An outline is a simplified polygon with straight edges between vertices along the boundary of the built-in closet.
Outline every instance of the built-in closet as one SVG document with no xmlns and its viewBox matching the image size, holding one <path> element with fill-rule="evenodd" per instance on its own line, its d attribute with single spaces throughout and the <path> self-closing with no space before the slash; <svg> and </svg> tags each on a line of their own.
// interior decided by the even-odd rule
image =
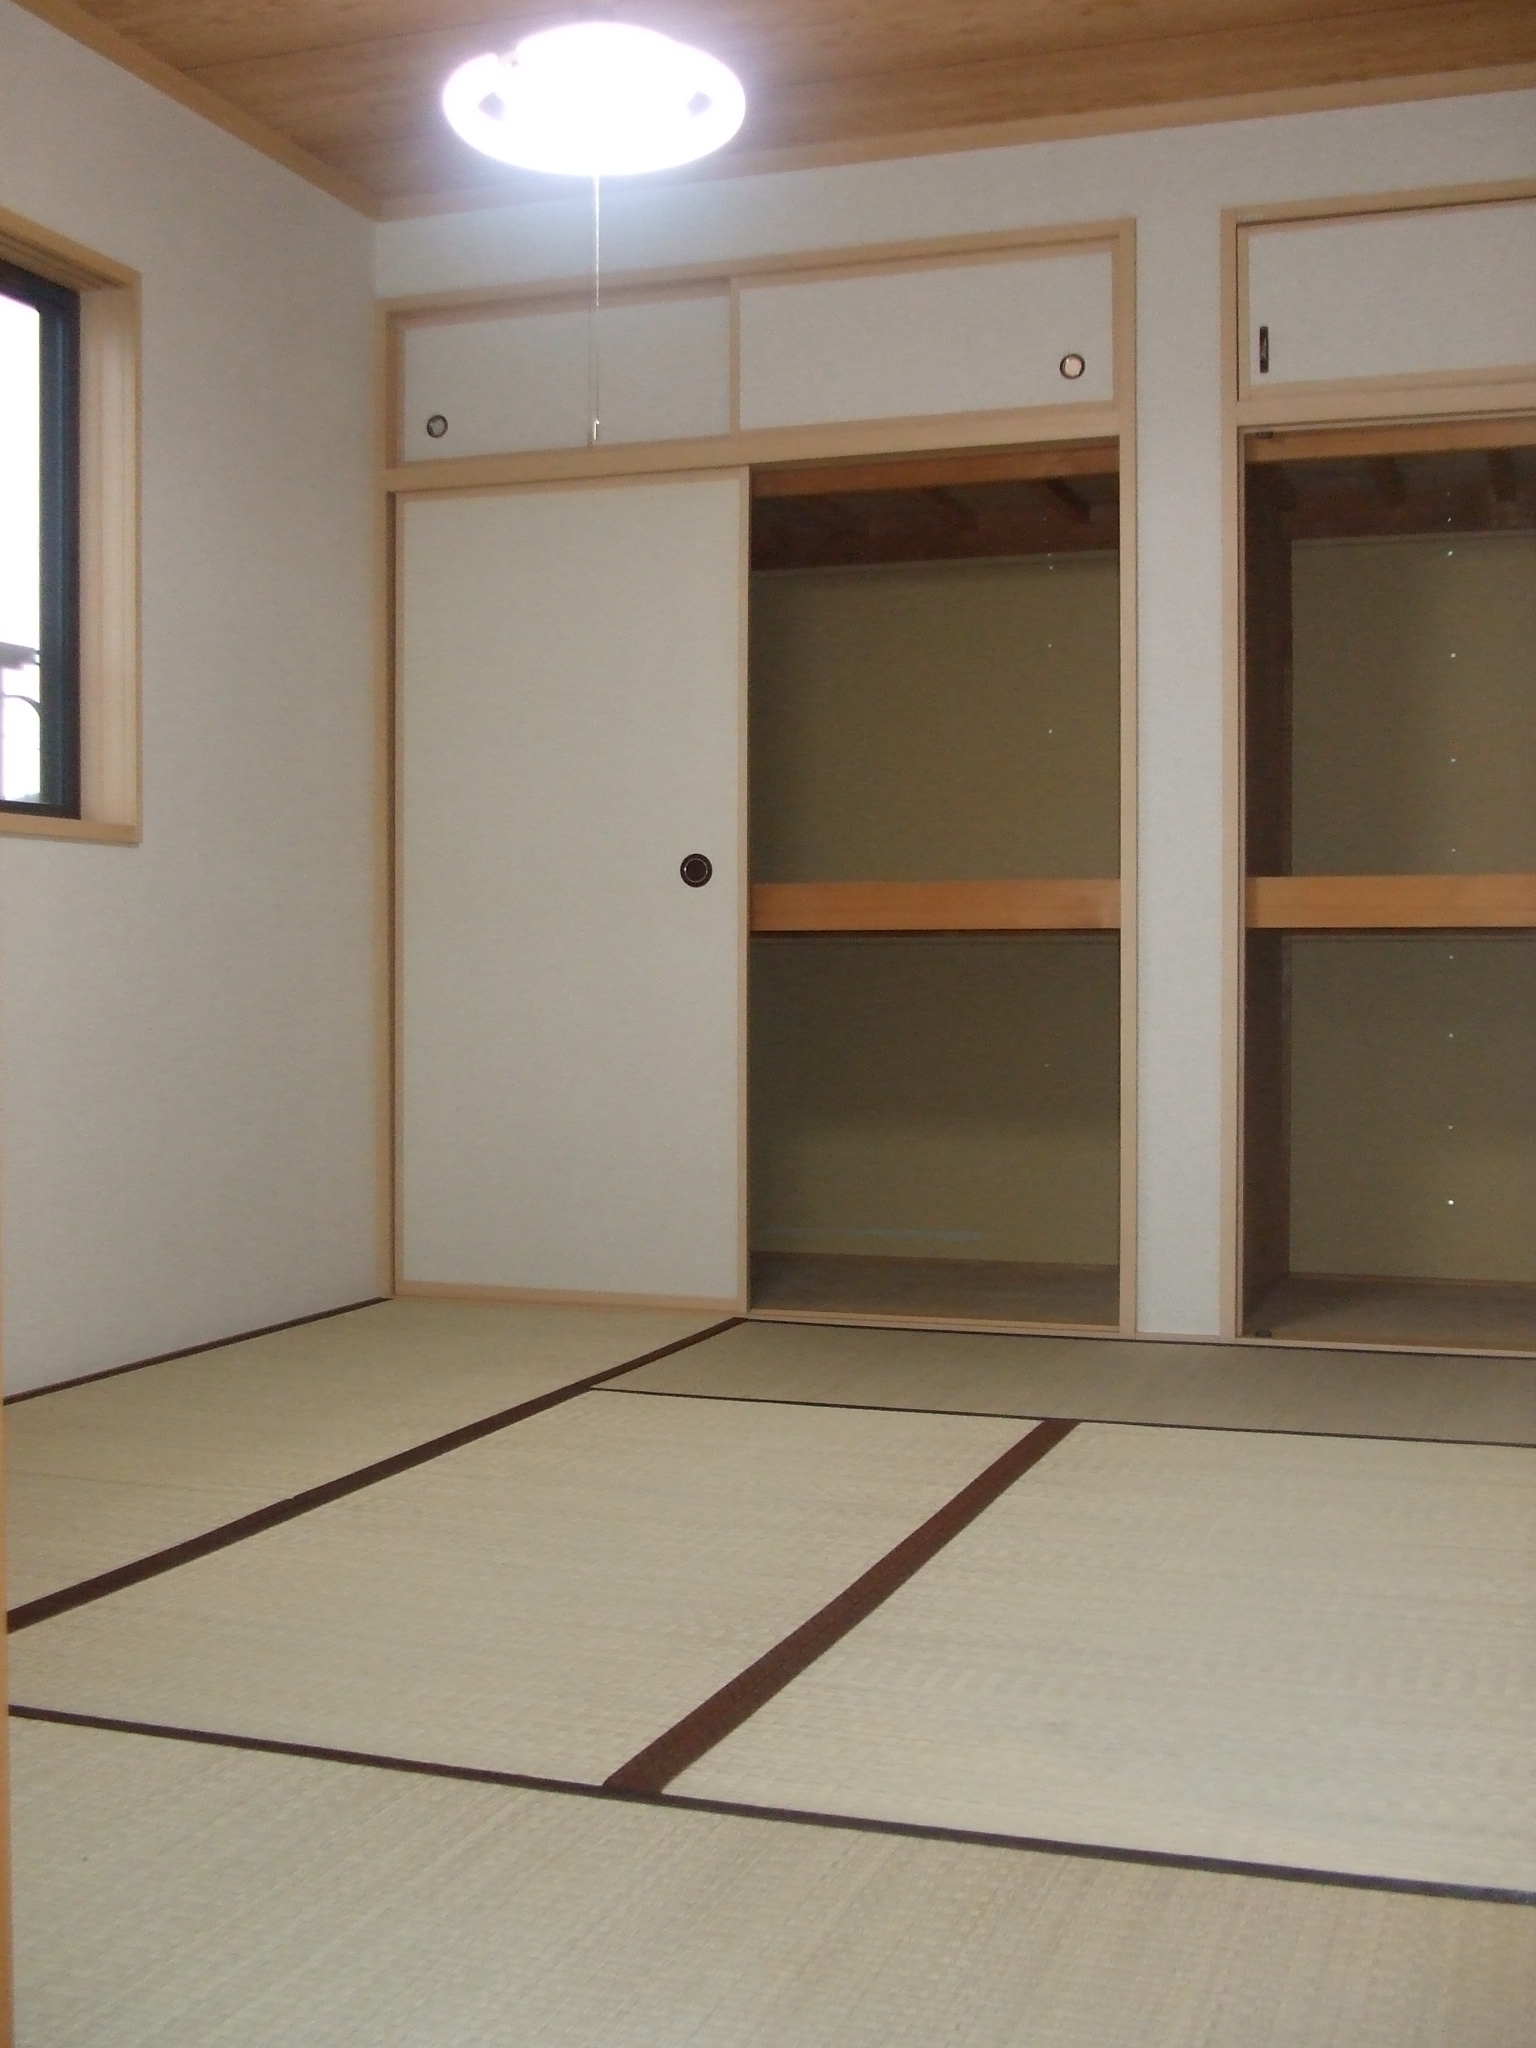
<svg viewBox="0 0 1536 2048">
<path fill-rule="evenodd" d="M 761 468 L 753 472 L 749 619 L 750 849 L 750 1231 L 752 1306 L 769 1312 L 1116 1327 L 1119 1314 L 1121 608 L 1117 444 L 1113 443 Z"/>
<path fill-rule="evenodd" d="M 607 280 L 597 307 L 590 278 L 398 304 L 385 315 L 392 547 L 396 1287 L 402 1291 L 662 1303 L 693 1310 L 1103 1328 L 1121 1326 L 1122 838 L 1132 644 L 1119 560 L 1133 548 L 1132 434 L 1132 232 L 1114 225 L 747 260 Z"/>
<path fill-rule="evenodd" d="M 1243 1303 L 1246 1331 L 1259 1337 L 1536 1349 L 1536 459 L 1536 421 L 1486 419 L 1257 434 L 1246 440 L 1244 474 L 1246 909 Z"/>
</svg>

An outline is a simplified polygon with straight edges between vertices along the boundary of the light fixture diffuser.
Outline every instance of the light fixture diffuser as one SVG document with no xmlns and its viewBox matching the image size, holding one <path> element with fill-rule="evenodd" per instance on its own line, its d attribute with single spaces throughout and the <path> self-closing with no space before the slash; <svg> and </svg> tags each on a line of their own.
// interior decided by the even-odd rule
<svg viewBox="0 0 1536 2048">
<path fill-rule="evenodd" d="M 519 168 L 593 178 L 660 170 L 702 158 L 730 140 L 745 119 L 745 93 L 736 75 L 714 57 L 652 30 L 608 20 L 562 26 L 525 37 L 507 55 L 484 54 L 456 69 L 443 88 L 442 105 L 449 123 L 466 142 L 486 154 Z"/>
</svg>

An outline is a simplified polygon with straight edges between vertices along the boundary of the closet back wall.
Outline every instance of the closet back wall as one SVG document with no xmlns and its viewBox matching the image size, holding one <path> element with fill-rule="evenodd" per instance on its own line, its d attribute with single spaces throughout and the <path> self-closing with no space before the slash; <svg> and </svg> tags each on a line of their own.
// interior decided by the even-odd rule
<svg viewBox="0 0 1536 2048">
<path fill-rule="evenodd" d="M 1119 557 L 1107 551 L 1082 555 L 759 573 L 751 583 L 752 867 L 754 881 L 963 880 L 1035 876 L 1112 876 L 1118 872 Z"/>
<path fill-rule="evenodd" d="M 378 1293 L 370 438 L 368 224 L 346 208 L 25 11 L 0 0 L 0 205 L 142 272 L 144 284 L 143 593 L 144 831 L 139 847 L 0 840 L 4 935 L 0 1004 L 0 1130 L 6 1366 L 13 1389 L 39 1384 L 332 1307 Z"/>
<path fill-rule="evenodd" d="M 1118 1257 L 1119 961 L 1115 937 L 901 937 L 767 940 L 753 946 L 752 1237 L 755 1250 L 1114 1267 Z"/>
<path fill-rule="evenodd" d="M 1295 641 L 1292 697 L 1295 744 L 1293 870 L 1297 873 L 1536 873 L 1536 697 L 1531 659 L 1536 643 L 1536 533 L 1456 533 L 1300 542 L 1293 547 Z"/>
</svg>

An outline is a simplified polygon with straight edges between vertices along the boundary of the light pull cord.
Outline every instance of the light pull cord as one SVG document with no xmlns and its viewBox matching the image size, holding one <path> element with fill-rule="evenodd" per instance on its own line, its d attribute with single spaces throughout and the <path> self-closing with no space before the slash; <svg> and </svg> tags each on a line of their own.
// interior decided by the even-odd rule
<svg viewBox="0 0 1536 2048">
<path fill-rule="evenodd" d="M 593 293 L 589 324 L 588 370 L 589 374 L 589 445 L 596 446 L 600 440 L 601 416 L 600 355 L 598 329 L 601 306 L 601 230 L 600 175 L 594 175 L 592 182 L 593 201 L 592 232 Z"/>
</svg>

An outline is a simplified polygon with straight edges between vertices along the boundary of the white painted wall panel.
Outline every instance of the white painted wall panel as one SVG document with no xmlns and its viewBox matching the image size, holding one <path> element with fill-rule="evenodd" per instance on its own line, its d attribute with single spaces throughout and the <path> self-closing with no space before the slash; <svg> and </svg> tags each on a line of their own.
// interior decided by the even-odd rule
<svg viewBox="0 0 1536 2048">
<path fill-rule="evenodd" d="M 407 330 L 403 350 L 404 455 L 407 460 L 580 446 L 588 440 L 591 397 L 588 310 L 568 307 L 555 310 L 416 326 Z M 596 316 L 597 366 L 602 439 L 621 443 L 724 434 L 730 426 L 730 312 L 728 295 L 719 292 L 657 301 L 609 305 Z M 428 435 L 425 422 L 435 414 L 448 422 L 440 438 Z"/>
<path fill-rule="evenodd" d="M 402 589 L 404 1277 L 418 1282 L 735 1299 L 741 1283 L 742 676 L 744 480 L 736 477 L 416 500 L 404 508 Z M 703 889 L 684 885 L 678 863 L 691 852 L 708 854 L 716 874 Z"/>
<path fill-rule="evenodd" d="M 1252 231 L 1247 235 L 1250 310 L 1249 375 L 1255 388 L 1273 384 L 1536 367 L 1536 200 L 1450 207 L 1401 215 L 1374 215 Z M 1269 328 L 1269 370 L 1259 371 L 1259 331 Z"/>
<path fill-rule="evenodd" d="M 1107 250 L 741 287 L 740 298 L 740 415 L 744 429 L 1105 401 L 1113 396 L 1112 260 Z M 1068 353 L 1081 354 L 1087 368 L 1074 382 L 1063 377 L 1059 365 Z"/>
<path fill-rule="evenodd" d="M 0 1148 L 6 1372 L 11 1388 L 42 1384 L 354 1301 L 379 1291 L 375 1066 L 370 348 L 370 226 L 354 213 L 28 12 L 0 1 L 0 204 L 143 271 L 143 844 L 126 848 L 7 838 L 0 842 Z"/>
</svg>

